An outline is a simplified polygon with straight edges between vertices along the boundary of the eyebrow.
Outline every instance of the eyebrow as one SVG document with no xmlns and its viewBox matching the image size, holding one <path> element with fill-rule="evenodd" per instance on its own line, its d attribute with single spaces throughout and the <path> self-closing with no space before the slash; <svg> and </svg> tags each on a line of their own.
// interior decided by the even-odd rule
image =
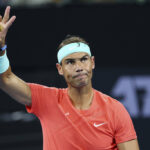
<svg viewBox="0 0 150 150">
<path fill-rule="evenodd" d="M 88 56 L 89 58 L 89 55 L 87 54 L 85 55 L 80 58 L 69 58 L 65 59 L 65 62 L 68 61 L 72 60 L 81 59 Z"/>
</svg>

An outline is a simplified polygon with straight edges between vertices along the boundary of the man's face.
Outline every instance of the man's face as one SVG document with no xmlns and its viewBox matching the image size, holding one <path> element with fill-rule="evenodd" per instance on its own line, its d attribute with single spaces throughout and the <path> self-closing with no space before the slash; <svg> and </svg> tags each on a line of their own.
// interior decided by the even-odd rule
<svg viewBox="0 0 150 150">
<path fill-rule="evenodd" d="M 62 66 L 58 64 L 57 65 L 57 69 L 58 67 L 59 74 L 63 75 L 68 85 L 73 86 L 71 87 L 76 87 L 76 88 L 85 86 L 91 83 L 92 73 L 93 68 L 94 70 L 95 65 L 94 61 L 94 57 L 90 57 L 87 53 L 81 52 L 76 52 L 78 53 L 74 53 L 67 56 L 62 60 Z"/>
</svg>

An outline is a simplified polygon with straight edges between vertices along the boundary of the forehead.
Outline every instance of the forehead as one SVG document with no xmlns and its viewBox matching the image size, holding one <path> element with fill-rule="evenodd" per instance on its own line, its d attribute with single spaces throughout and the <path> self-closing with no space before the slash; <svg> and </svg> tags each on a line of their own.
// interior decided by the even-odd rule
<svg viewBox="0 0 150 150">
<path fill-rule="evenodd" d="M 86 55 L 90 56 L 88 55 L 90 54 L 83 52 L 77 52 L 73 53 L 63 58 L 63 60 L 70 59 L 77 59 L 81 58 Z"/>
</svg>

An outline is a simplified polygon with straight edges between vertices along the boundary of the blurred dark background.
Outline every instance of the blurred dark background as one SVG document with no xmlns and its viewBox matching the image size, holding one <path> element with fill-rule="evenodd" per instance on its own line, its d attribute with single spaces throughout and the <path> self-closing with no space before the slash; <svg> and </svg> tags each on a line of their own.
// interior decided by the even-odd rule
<svg viewBox="0 0 150 150">
<path fill-rule="evenodd" d="M 128 1 L 118 0 L 92 0 L 41 0 L 21 0 L 0 0 L 0 12 L 2 16 L 6 5 L 11 5 L 12 7 L 11 15 L 16 15 L 17 19 L 9 31 L 7 38 L 7 42 L 8 48 L 7 52 L 10 60 L 13 72 L 25 81 L 37 83 L 61 88 L 66 87 L 65 83 L 62 77 L 59 76 L 56 69 L 57 57 L 57 48 L 59 44 L 68 34 L 81 36 L 87 40 L 96 59 L 96 67 L 94 71 L 93 82 L 93 87 L 117 99 L 122 102 L 129 112 L 133 120 L 138 137 L 141 150 L 148 150 L 149 145 L 150 123 L 150 45 L 150 4 L 148 0 L 132 0 Z M 33 115 L 27 114 L 24 106 L 15 102 L 7 95 L 0 90 L 0 150 L 42 150 L 42 133 L 39 120 Z"/>
</svg>

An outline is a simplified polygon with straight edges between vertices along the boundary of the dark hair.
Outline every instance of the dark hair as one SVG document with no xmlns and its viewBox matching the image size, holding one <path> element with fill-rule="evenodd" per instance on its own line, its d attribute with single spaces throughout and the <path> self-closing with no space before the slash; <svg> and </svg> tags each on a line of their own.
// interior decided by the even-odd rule
<svg viewBox="0 0 150 150">
<path fill-rule="evenodd" d="M 86 44 L 89 45 L 87 41 L 79 36 L 71 35 L 67 35 L 65 39 L 62 41 L 58 47 L 58 50 L 64 46 L 71 43 L 81 42 Z"/>
</svg>

